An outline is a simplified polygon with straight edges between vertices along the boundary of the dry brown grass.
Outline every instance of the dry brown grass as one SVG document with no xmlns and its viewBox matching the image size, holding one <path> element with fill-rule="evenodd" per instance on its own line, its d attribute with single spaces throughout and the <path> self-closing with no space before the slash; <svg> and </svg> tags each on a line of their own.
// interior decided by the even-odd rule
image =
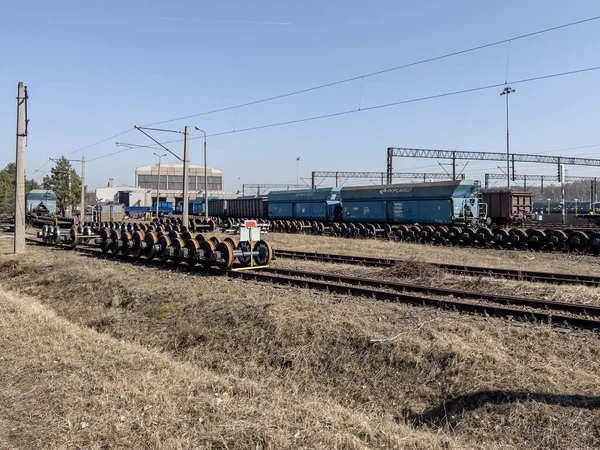
<svg viewBox="0 0 600 450">
<path fill-rule="evenodd" d="M 495 294 L 510 296 L 519 296 L 540 299 L 561 301 L 594 305 L 600 305 L 600 289 L 595 287 L 580 285 L 557 285 L 545 283 L 533 283 L 528 281 L 504 279 L 485 276 L 465 276 L 452 274 L 423 262 L 409 259 L 406 264 L 385 268 L 369 267 L 352 265 L 327 263 L 279 258 L 271 266 L 285 268 L 372 278 L 409 283 L 426 286 L 439 287 L 469 291 L 480 293 Z"/>
<path fill-rule="evenodd" d="M 64 447 L 101 447 L 106 438 L 106 448 L 122 447 L 155 448 L 513 448 L 598 448 L 600 346 L 596 335 L 578 332 L 560 333 L 547 327 L 511 324 L 505 321 L 324 294 L 302 289 L 170 272 L 94 259 L 70 252 L 28 248 L 25 257 L 0 256 L 2 286 L 0 338 L 2 356 L 11 355 L 11 364 L 0 376 L 4 385 L 11 386 L 0 405 L 9 448 Z M 149 428 L 140 415 L 145 405 L 157 405 L 145 412 L 160 411 L 156 424 Z M 76 426 L 83 421 L 94 424 L 80 431 Z M 214 406 L 214 394 L 225 400 L 219 407 Z M 54 361 L 68 361 L 55 367 Z"/>
<path fill-rule="evenodd" d="M 337 237 L 269 233 L 265 236 L 275 248 L 306 251 L 375 257 L 383 257 L 399 259 L 412 259 L 426 262 L 471 265 L 504 268 L 596 275 L 600 275 L 600 258 L 586 255 L 572 255 L 560 253 L 548 253 L 517 250 L 499 250 L 456 247 L 449 247 L 380 240 L 381 239 L 348 239 Z"/>
</svg>

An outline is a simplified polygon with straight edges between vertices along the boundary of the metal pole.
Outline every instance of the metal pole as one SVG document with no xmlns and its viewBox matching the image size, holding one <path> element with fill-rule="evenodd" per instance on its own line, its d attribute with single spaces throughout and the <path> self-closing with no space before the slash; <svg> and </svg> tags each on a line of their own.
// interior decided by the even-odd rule
<svg viewBox="0 0 600 450">
<path fill-rule="evenodd" d="M 489 175 L 487 172 L 485 175 L 485 189 L 488 189 L 489 185 Z"/>
<path fill-rule="evenodd" d="M 81 205 L 80 218 L 80 222 L 82 225 L 85 219 L 85 159 L 83 156 L 81 162 L 82 163 L 81 172 Z"/>
<path fill-rule="evenodd" d="M 161 161 L 162 155 L 159 155 L 158 173 L 157 184 L 157 189 L 156 208 L 156 216 L 158 219 L 159 215 L 159 203 L 160 197 L 159 192 L 160 186 L 161 166 Z"/>
<path fill-rule="evenodd" d="M 208 187 L 207 166 L 207 150 L 206 133 L 204 133 L 204 164 L 205 186 L 204 192 L 205 204 L 205 217 L 208 221 L 209 214 L 208 209 Z"/>
<path fill-rule="evenodd" d="M 315 171 L 313 171 L 311 175 L 311 189 L 315 189 Z M 337 174 L 336 176 L 336 188 L 337 186 Z"/>
<path fill-rule="evenodd" d="M 452 152 L 452 179 L 455 180 L 456 180 L 456 152 Z"/>
<path fill-rule="evenodd" d="M 541 192 L 543 195 L 544 191 L 544 177 L 542 174 L 541 179 Z"/>
<path fill-rule="evenodd" d="M 393 148 L 388 148 L 387 151 L 387 184 L 392 184 L 393 164 Z"/>
<path fill-rule="evenodd" d="M 509 173 L 510 175 L 509 156 L 510 152 L 509 147 L 510 149 L 509 132 L 509 99 L 508 90 L 505 96 L 506 98 L 506 111 L 507 133 L 507 188 L 510 188 L 510 178 Z"/>
<path fill-rule="evenodd" d="M 296 158 L 297 166 L 297 178 L 296 187 L 297 185 L 296 189 L 298 188 L 299 184 L 299 163 L 300 157 L 298 157 Z"/>
<path fill-rule="evenodd" d="M 67 217 L 70 218 L 72 217 L 72 202 L 73 204 L 71 197 L 72 194 L 71 189 L 71 170 L 73 169 L 69 169 L 67 175 L 68 173 L 68 193 L 67 198 L 68 212 Z"/>
<path fill-rule="evenodd" d="M 566 226 L 566 214 L 565 193 L 565 186 L 564 165 L 562 164 L 560 166 L 561 180 L 561 184 L 562 206 L 562 224 Z"/>
<path fill-rule="evenodd" d="M 507 158 L 506 172 L 507 178 L 507 188 L 510 188 L 510 150 L 509 127 L 509 101 L 508 96 L 512 93 L 516 91 L 507 85 L 504 90 L 499 94 L 506 97 L 506 128 Z M 514 163 L 513 165 L 513 180 L 514 178 Z"/>
<path fill-rule="evenodd" d="M 515 156 L 513 153 L 512 158 L 512 181 L 515 181 Z"/>
<path fill-rule="evenodd" d="M 184 133 L 184 147 L 183 170 L 183 197 L 182 220 L 182 225 L 187 228 L 189 225 L 188 217 L 189 207 L 189 202 L 188 198 L 189 194 L 189 145 L 188 141 L 189 137 L 189 126 L 185 126 Z"/>
<path fill-rule="evenodd" d="M 15 206 L 14 223 L 15 227 L 14 238 L 14 253 L 19 254 L 24 253 L 25 249 L 25 180 L 24 157 L 25 129 L 26 124 L 25 117 L 25 105 L 26 99 L 24 82 L 18 82 L 17 110 L 16 150 L 15 200 Z"/>
</svg>

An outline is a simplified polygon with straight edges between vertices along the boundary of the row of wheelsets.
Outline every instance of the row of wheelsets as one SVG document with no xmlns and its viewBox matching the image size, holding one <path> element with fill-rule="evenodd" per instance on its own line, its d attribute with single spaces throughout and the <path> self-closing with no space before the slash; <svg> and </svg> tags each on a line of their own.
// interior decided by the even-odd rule
<svg viewBox="0 0 600 450">
<path fill-rule="evenodd" d="M 276 232 L 294 233 L 329 234 L 334 236 L 351 237 L 388 237 L 392 235 L 392 226 L 388 224 L 358 223 L 334 222 L 326 224 L 322 222 L 298 220 L 275 220 L 271 222 L 272 230 Z"/>
<path fill-rule="evenodd" d="M 79 226 L 75 225 L 70 228 L 68 232 L 66 230 L 62 230 L 58 225 L 54 226 L 50 225 L 44 225 L 37 233 L 37 237 L 46 243 L 55 244 L 63 244 L 74 248 L 80 243 L 86 244 L 99 237 L 90 226 Z"/>
<path fill-rule="evenodd" d="M 266 240 L 259 240 L 252 245 L 247 241 L 239 241 L 230 237 L 221 240 L 214 236 L 207 239 L 201 234 L 192 235 L 189 231 L 179 232 L 175 230 L 166 231 L 144 230 L 126 231 L 115 229 L 103 228 L 100 232 L 100 247 L 104 253 L 120 254 L 149 259 L 157 258 L 163 261 L 171 261 L 177 264 L 184 262 L 191 267 L 200 264 L 206 267 L 217 267 L 222 270 L 230 269 L 236 260 L 242 268 L 252 265 L 261 266 L 269 265 L 273 257 L 273 251 L 271 246 Z"/>
</svg>

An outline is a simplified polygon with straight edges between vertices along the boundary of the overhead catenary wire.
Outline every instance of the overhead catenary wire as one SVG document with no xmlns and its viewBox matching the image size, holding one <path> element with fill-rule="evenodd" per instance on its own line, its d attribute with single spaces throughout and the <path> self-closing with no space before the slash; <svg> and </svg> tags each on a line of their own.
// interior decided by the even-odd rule
<svg viewBox="0 0 600 450">
<path fill-rule="evenodd" d="M 600 19 L 600 15 L 576 21 L 563 24 L 489 43 L 430 58 L 420 60 L 386 69 L 365 74 L 312 87 L 253 101 L 200 113 L 148 124 L 145 126 L 152 126 L 199 116 L 206 115 L 229 110 L 266 102 L 333 86 L 361 79 L 361 95 L 362 93 L 362 81 L 366 77 L 370 77 L 398 70 L 463 54 L 495 46 L 512 41 L 519 40 L 554 31 L 586 23 Z M 68 155 L 82 151 L 101 144 L 115 138 L 134 130 L 134 128 L 130 128 L 122 132 L 92 144 L 76 149 L 65 154 Z M 234 132 L 237 125 L 237 113 L 234 128 Z"/>
<path fill-rule="evenodd" d="M 427 96 L 393 102 L 356 109 L 342 111 L 280 122 L 244 128 L 237 130 L 232 130 L 209 134 L 205 137 L 214 137 L 257 130 L 323 119 L 386 108 L 399 105 L 458 95 L 497 88 L 505 85 L 503 82 L 493 84 Z M 599 70 L 600 66 L 596 66 L 587 68 L 552 74 L 511 81 L 510 84 L 520 84 L 582 73 Z M 121 153 L 132 150 L 133 149 L 129 148 L 90 159 L 86 162 L 90 162 Z M 183 139 L 174 140 L 161 142 L 161 145 L 182 142 Z M 205 136 L 189 137 L 188 140 L 203 139 Z"/>
<path fill-rule="evenodd" d="M 252 101 L 230 106 L 184 116 L 151 123 L 144 126 L 151 126 L 173 122 L 226 111 L 238 108 L 249 106 L 280 99 L 305 93 L 355 81 L 415 66 L 448 58 L 479 50 L 496 46 L 513 41 L 519 40 L 550 32 L 600 19 L 600 15 L 536 31 L 481 45 L 420 60 L 389 68 L 323 84 L 290 92 Z"/>
<path fill-rule="evenodd" d="M 409 99 L 366 107 L 359 109 L 354 109 L 319 115 L 262 125 L 244 128 L 234 131 L 225 131 L 211 134 L 207 134 L 207 137 L 213 137 L 262 129 L 311 121 L 374 110 L 434 99 L 447 97 L 480 91 L 498 88 L 504 86 L 504 82 L 498 83 L 443 93 Z M 520 84 L 571 75 L 599 70 L 600 66 L 586 68 L 569 71 L 510 81 L 509 84 Z M 162 144 L 169 144 L 183 141 L 183 139 L 162 142 Z M 203 136 L 189 138 L 189 140 L 201 139 Z"/>
</svg>

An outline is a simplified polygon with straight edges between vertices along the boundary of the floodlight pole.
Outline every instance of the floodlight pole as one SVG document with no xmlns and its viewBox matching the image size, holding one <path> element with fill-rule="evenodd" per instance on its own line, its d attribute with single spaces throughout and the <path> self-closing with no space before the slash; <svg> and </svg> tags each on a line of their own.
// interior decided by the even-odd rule
<svg viewBox="0 0 600 450">
<path fill-rule="evenodd" d="M 207 136 L 205 131 L 196 126 L 195 129 L 203 133 L 204 137 L 204 176 L 205 180 L 204 187 L 205 211 L 205 217 L 208 221 L 209 216 L 208 209 L 208 190 L 207 167 L 207 142 L 206 140 Z"/>
<path fill-rule="evenodd" d="M 508 86 L 499 94 L 506 97 L 506 130 L 507 128 L 506 136 L 507 158 L 507 188 L 510 188 L 510 151 L 509 128 L 509 95 L 516 90 Z M 513 178 L 514 176 L 514 166 L 513 168 Z"/>
</svg>

